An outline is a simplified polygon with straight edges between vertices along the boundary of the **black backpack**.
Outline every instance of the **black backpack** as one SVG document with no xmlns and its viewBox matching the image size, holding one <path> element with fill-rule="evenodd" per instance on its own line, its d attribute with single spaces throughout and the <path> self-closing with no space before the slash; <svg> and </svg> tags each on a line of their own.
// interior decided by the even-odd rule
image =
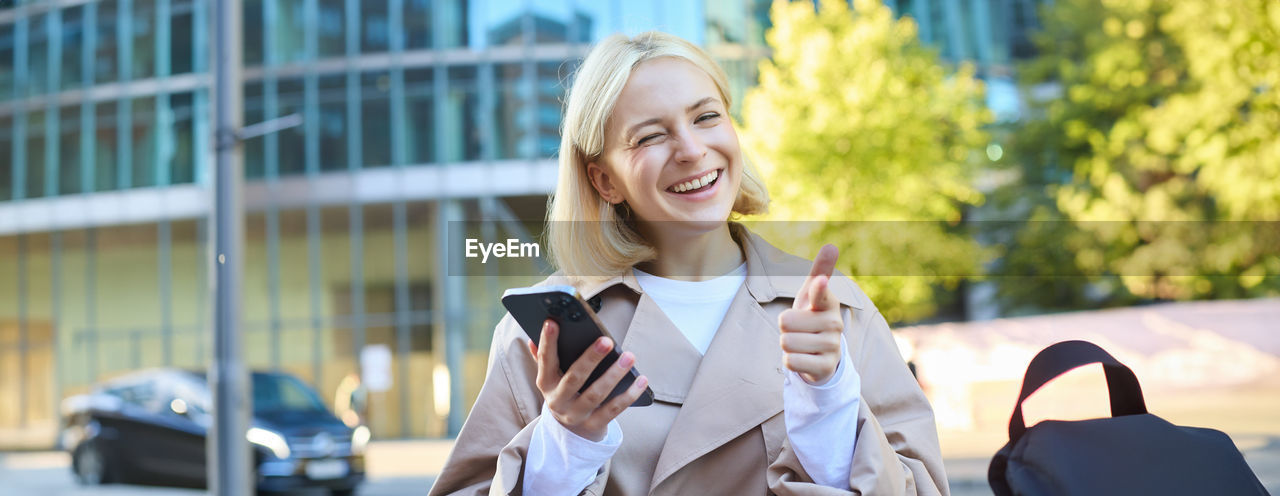
<svg viewBox="0 0 1280 496">
<path fill-rule="evenodd" d="M 1211 429 L 1177 426 L 1147 412 L 1140 386 L 1134 373 L 1097 345 L 1084 341 L 1065 341 L 1050 346 L 1037 354 L 1028 367 L 1019 397 L 1009 424 L 1009 442 L 994 456 L 989 467 L 988 480 L 996 496 L 1029 495 L 1269 495 L 1245 461 L 1243 456 L 1225 433 Z M 1030 428 L 1025 428 L 1021 403 L 1047 382 L 1074 368 L 1093 363 L 1103 364 L 1113 417 L 1078 421 L 1043 421 Z"/>
</svg>

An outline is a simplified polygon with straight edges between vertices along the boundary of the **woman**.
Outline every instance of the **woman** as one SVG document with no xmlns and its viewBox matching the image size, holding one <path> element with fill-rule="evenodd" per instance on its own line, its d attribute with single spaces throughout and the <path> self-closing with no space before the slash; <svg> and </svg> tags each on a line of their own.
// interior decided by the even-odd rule
<svg viewBox="0 0 1280 496">
<path fill-rule="evenodd" d="M 585 377 L 615 344 L 603 337 L 562 375 L 555 354 L 558 329 L 551 320 L 543 325 L 540 347 L 533 346 L 509 314 L 496 327 L 486 381 L 432 494 L 948 494 L 932 411 L 896 349 L 885 320 L 852 280 L 831 274 L 838 254 L 825 246 L 813 263 L 781 252 L 728 218 L 765 211 L 768 191 L 743 158 L 728 111 L 730 103 L 725 74 L 700 48 L 666 33 L 645 33 L 631 39 L 617 34 L 596 45 L 580 68 L 568 99 L 560 153 L 559 181 L 549 209 L 548 237 L 557 272 L 543 284 L 574 284 L 585 298 L 599 298 L 600 317 L 624 353 L 593 386 L 578 394 Z M 606 401 L 606 395 L 632 366 L 644 373 L 626 393 Z M 655 393 L 653 406 L 627 408 L 647 385 Z"/>
</svg>

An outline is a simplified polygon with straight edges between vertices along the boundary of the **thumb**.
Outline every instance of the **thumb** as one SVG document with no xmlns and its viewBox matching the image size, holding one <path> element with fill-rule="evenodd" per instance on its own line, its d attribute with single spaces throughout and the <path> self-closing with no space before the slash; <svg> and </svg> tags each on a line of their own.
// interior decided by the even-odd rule
<svg viewBox="0 0 1280 496">
<path fill-rule="evenodd" d="M 827 244 L 820 248 L 809 273 L 801 287 L 793 303 L 793 308 L 800 309 L 809 309 L 811 303 L 817 303 L 813 289 L 816 280 L 821 276 L 828 280 L 833 273 L 839 254 L 838 249 L 833 245 Z M 822 289 L 826 290 L 825 282 Z"/>
</svg>

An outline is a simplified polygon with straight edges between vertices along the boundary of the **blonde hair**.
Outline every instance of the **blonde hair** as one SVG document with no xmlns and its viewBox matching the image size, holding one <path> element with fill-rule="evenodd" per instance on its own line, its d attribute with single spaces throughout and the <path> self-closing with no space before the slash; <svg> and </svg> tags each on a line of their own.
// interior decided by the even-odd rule
<svg viewBox="0 0 1280 496">
<path fill-rule="evenodd" d="M 568 96 L 562 130 L 557 188 L 549 200 L 547 237 L 552 263 L 576 283 L 605 279 L 620 274 L 632 265 L 655 258 L 656 252 L 633 227 L 624 204 L 613 205 L 599 195 L 588 178 L 587 164 L 599 160 L 604 151 L 606 125 L 621 92 L 635 68 L 646 61 L 662 57 L 672 57 L 685 60 L 703 70 L 714 82 L 726 108 L 732 106 L 726 73 L 707 53 L 695 45 L 676 36 L 659 32 L 645 32 L 630 39 L 618 33 L 600 41 L 590 52 L 578 70 Z M 767 189 L 752 165 L 744 159 L 742 180 L 732 211 L 741 215 L 764 213 L 769 201 Z"/>
</svg>

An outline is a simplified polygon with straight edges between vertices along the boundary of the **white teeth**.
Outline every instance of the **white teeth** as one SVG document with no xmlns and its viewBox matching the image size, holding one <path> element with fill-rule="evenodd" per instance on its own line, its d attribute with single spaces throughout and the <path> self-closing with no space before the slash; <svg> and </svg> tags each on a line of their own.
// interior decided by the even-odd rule
<svg viewBox="0 0 1280 496">
<path fill-rule="evenodd" d="M 710 184 L 718 178 L 718 170 L 714 170 L 701 177 L 677 185 L 671 188 L 674 192 L 681 193 L 687 191 L 701 188 Z"/>
</svg>

